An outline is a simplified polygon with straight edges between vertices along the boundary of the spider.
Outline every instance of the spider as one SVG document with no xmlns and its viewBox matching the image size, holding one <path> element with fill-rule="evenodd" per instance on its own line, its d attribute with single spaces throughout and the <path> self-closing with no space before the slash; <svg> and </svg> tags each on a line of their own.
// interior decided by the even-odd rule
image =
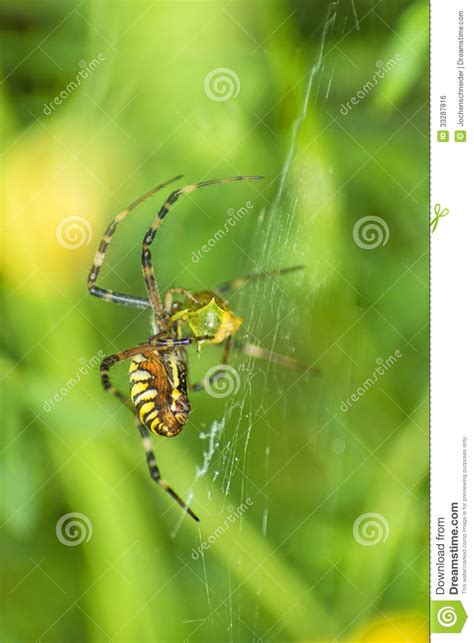
<svg viewBox="0 0 474 643">
<path fill-rule="evenodd" d="M 179 175 L 158 185 L 140 197 L 113 218 L 101 240 L 88 276 L 89 293 L 106 301 L 142 309 L 151 309 L 153 334 L 146 342 L 106 357 L 100 365 L 101 382 L 104 389 L 115 396 L 134 413 L 138 429 L 141 435 L 150 476 L 198 523 L 199 519 L 193 511 L 161 476 L 152 448 L 150 433 L 172 438 L 182 430 L 189 417 L 187 349 L 193 343 L 199 347 L 208 344 L 223 344 L 222 366 L 228 361 L 232 338 L 242 324 L 242 319 L 235 314 L 224 296 L 226 292 L 260 278 L 274 276 L 300 269 L 300 266 L 253 274 L 222 283 L 211 290 L 194 293 L 184 288 L 169 288 L 162 299 L 156 282 L 151 253 L 151 246 L 158 229 L 174 203 L 183 195 L 204 187 L 236 181 L 259 180 L 262 176 L 238 176 L 204 181 L 183 187 L 172 192 L 156 215 L 143 240 L 141 259 L 142 271 L 148 297 L 144 298 L 98 287 L 96 282 L 108 248 L 119 223 L 140 204 L 159 190 L 183 177 Z M 130 359 L 130 397 L 118 390 L 110 380 L 109 371 L 112 366 Z M 247 354 L 290 365 L 299 365 L 295 360 L 268 352 L 256 346 L 248 345 Z M 225 370 L 216 370 L 208 381 L 213 383 L 225 374 Z M 201 382 L 190 386 L 190 391 L 200 391 L 206 386 Z M 187 328 L 191 334 L 184 334 Z"/>
</svg>

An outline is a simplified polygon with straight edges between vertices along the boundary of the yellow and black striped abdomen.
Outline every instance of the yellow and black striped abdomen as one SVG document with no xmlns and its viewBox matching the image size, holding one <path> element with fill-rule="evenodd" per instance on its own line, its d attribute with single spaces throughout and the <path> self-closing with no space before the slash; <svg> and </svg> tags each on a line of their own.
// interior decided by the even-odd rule
<svg viewBox="0 0 474 643">
<path fill-rule="evenodd" d="M 132 401 L 136 408 L 138 416 L 143 425 L 154 433 L 169 437 L 173 436 L 180 432 L 187 420 L 190 410 L 186 387 L 186 365 L 173 352 L 161 353 L 163 354 L 154 353 L 136 356 L 132 361 L 130 367 L 130 387 Z"/>
</svg>

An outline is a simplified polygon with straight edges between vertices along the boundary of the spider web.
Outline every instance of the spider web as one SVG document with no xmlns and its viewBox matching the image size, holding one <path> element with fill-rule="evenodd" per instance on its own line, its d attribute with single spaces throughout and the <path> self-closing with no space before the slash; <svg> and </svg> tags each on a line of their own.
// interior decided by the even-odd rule
<svg viewBox="0 0 474 643">
<path fill-rule="evenodd" d="M 236 395 L 231 395 L 227 399 L 222 419 L 214 421 L 207 431 L 199 436 L 208 443 L 202 454 L 202 464 L 198 467 L 193 485 L 201 478 L 208 477 L 211 486 L 216 484 L 225 497 L 231 493 L 234 476 L 239 469 L 243 474 L 240 493 L 241 503 L 245 498 L 245 477 L 247 456 L 255 417 L 264 411 L 275 390 L 274 380 L 277 367 L 273 363 L 240 353 L 236 365 L 240 379 L 240 389 Z M 307 115 L 309 104 L 321 90 L 321 83 L 325 70 L 323 60 L 328 34 L 335 22 L 337 2 L 330 7 L 320 40 L 320 47 L 314 63 L 306 75 L 307 80 L 300 112 L 294 122 L 287 154 L 282 167 L 274 200 L 267 212 L 262 212 L 254 231 L 254 266 L 252 271 L 259 272 L 288 266 L 288 250 L 294 228 L 294 217 L 299 199 L 288 186 L 291 167 L 297 150 L 300 128 Z M 283 323 L 288 305 L 281 283 L 285 277 L 270 277 L 245 286 L 245 301 L 242 293 L 238 293 L 234 303 L 237 310 L 245 309 L 245 338 L 252 343 L 259 344 L 269 311 L 276 322 L 270 332 L 266 333 L 264 348 L 271 352 L 282 353 L 292 349 L 291 334 L 297 332 L 299 312 L 293 308 L 290 323 Z M 256 404 L 253 394 L 253 381 L 257 373 L 261 376 L 260 399 Z M 293 264 L 304 263 L 304 253 L 295 259 L 301 251 L 294 242 L 293 247 Z M 333 68 L 324 91 L 326 95 L 330 88 Z M 271 448 L 269 443 L 266 448 L 267 464 Z M 298 276 L 292 286 L 296 288 L 301 280 Z"/>
<path fill-rule="evenodd" d="M 197 483 L 204 481 L 209 499 L 217 492 L 224 500 L 223 513 L 231 497 L 236 505 L 259 492 L 248 476 L 247 467 L 255 424 L 263 417 L 268 406 L 278 397 L 279 408 L 287 416 L 284 385 L 281 374 L 282 366 L 234 351 L 230 362 L 239 375 L 239 390 L 226 398 L 222 418 L 213 421 L 199 436 L 205 446 L 186 500 L 191 503 Z M 319 94 L 327 97 L 330 88 L 334 66 L 327 71 L 324 59 L 327 40 L 336 20 L 337 3 L 332 3 L 317 42 L 319 47 L 305 76 L 305 85 L 299 111 L 293 123 L 286 156 L 282 164 L 273 201 L 269 208 L 261 213 L 252 228 L 253 246 L 251 255 L 255 265 L 244 267 L 239 274 L 272 270 L 305 263 L 306 251 L 299 247 L 295 235 L 295 216 L 298 206 L 298 195 L 290 186 L 293 162 L 298 151 L 300 130 L 311 105 Z M 244 311 L 245 323 L 240 335 L 253 344 L 260 345 L 266 350 L 291 357 L 294 347 L 293 339 L 298 333 L 298 324 L 304 312 L 296 306 L 291 294 L 301 283 L 303 277 L 299 272 L 292 275 L 259 280 L 245 287 L 245 292 L 240 292 L 230 298 L 234 310 Z M 275 435 L 268 426 L 267 439 L 261 458 L 264 481 L 268 481 L 271 461 L 272 445 Z M 207 554 L 202 551 L 202 569 L 210 614 L 215 606 L 207 571 Z M 269 502 L 267 498 L 262 505 L 260 527 L 261 536 L 266 537 L 270 514 Z M 229 640 L 233 640 L 232 629 L 233 612 L 229 608 L 228 617 Z M 177 534 L 186 517 L 180 516 L 172 536 Z M 301 377 L 301 373 L 292 370 L 283 379 Z M 268 330 L 268 317 L 275 321 Z M 255 618 L 257 622 L 259 606 L 257 600 Z M 287 424 L 287 417 L 283 417 L 282 425 Z M 245 518 L 240 516 L 240 526 Z"/>
</svg>

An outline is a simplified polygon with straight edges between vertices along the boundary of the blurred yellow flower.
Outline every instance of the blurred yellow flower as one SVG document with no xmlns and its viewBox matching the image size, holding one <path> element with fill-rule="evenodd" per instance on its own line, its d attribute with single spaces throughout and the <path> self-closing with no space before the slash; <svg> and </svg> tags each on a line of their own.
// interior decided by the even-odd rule
<svg viewBox="0 0 474 643">
<path fill-rule="evenodd" d="M 372 621 L 354 636 L 346 640 L 345 643 L 429 643 L 429 633 L 428 620 L 427 616 L 415 615 L 391 615 Z"/>
<path fill-rule="evenodd" d="M 87 142 L 94 138 L 94 131 L 79 131 L 42 129 L 38 124 L 33 132 L 12 145 L 4 160 L 3 216 L 4 236 L 4 251 L 2 255 L 2 272 L 12 288 L 21 286 L 22 295 L 35 293 L 43 296 L 66 284 L 85 283 L 87 270 L 92 260 L 96 243 L 102 232 L 103 222 L 99 219 L 111 197 L 108 185 L 114 173 L 111 168 L 117 157 L 117 150 L 101 148 L 98 155 L 96 145 L 87 146 Z"/>
</svg>

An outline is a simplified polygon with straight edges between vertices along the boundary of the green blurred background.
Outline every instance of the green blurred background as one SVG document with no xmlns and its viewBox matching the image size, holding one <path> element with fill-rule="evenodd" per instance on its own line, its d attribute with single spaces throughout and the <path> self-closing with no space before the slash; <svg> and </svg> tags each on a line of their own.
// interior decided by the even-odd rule
<svg viewBox="0 0 474 643">
<path fill-rule="evenodd" d="M 428 579 L 428 226 L 428 2 L 359 0 L 300 2 L 119 2 L 91 0 L 37 3 L 1 3 L 3 188 L 4 224 L 2 271 L 5 315 L 1 353 L 3 397 L 1 526 L 4 613 L 0 633 L 5 642 L 304 641 L 427 641 Z M 101 234 L 112 216 L 154 184 L 182 172 L 187 182 L 238 174 L 264 174 L 265 182 L 226 185 L 195 192 L 178 204 L 160 231 L 153 257 L 161 290 L 175 285 L 201 290 L 238 275 L 304 263 L 304 272 L 254 284 L 231 295 L 232 306 L 245 320 L 240 336 L 321 369 L 315 376 L 234 353 L 230 361 L 242 381 L 237 393 L 221 400 L 200 392 L 190 397 L 194 413 L 181 435 L 173 440 L 155 439 L 158 462 L 164 475 L 202 517 L 198 527 L 149 480 L 138 435 L 130 414 L 101 390 L 95 356 L 129 347 L 149 337 L 149 315 L 88 297 L 86 279 Z M 152 198 L 120 226 L 98 285 L 144 294 L 139 262 L 142 236 L 166 192 Z M 367 215 L 384 219 L 384 243 L 368 249 L 354 240 L 354 226 Z M 224 225 L 229 209 L 236 210 L 251 202 L 249 212 L 197 263 L 191 257 Z M 208 347 L 200 357 L 190 350 L 192 382 L 220 360 L 220 348 Z M 397 350 L 402 356 L 346 411 L 343 404 Z M 397 53 L 399 62 L 347 112 L 341 108 Z M 65 546 L 58 522 L 68 513 L 83 513 L 84 528 Z M 375 513 L 376 526 L 362 537 L 353 535 L 359 517 Z M 228 83 L 205 92 L 205 77 L 225 67 Z M 64 242 L 66 217 L 83 217 Z M 226 518 L 248 498 L 247 509 L 232 525 Z M 119 367 L 115 379 L 127 388 L 126 367 Z M 74 90 L 68 84 L 98 60 Z M 212 543 L 202 556 L 193 554 L 210 536 Z"/>
</svg>

